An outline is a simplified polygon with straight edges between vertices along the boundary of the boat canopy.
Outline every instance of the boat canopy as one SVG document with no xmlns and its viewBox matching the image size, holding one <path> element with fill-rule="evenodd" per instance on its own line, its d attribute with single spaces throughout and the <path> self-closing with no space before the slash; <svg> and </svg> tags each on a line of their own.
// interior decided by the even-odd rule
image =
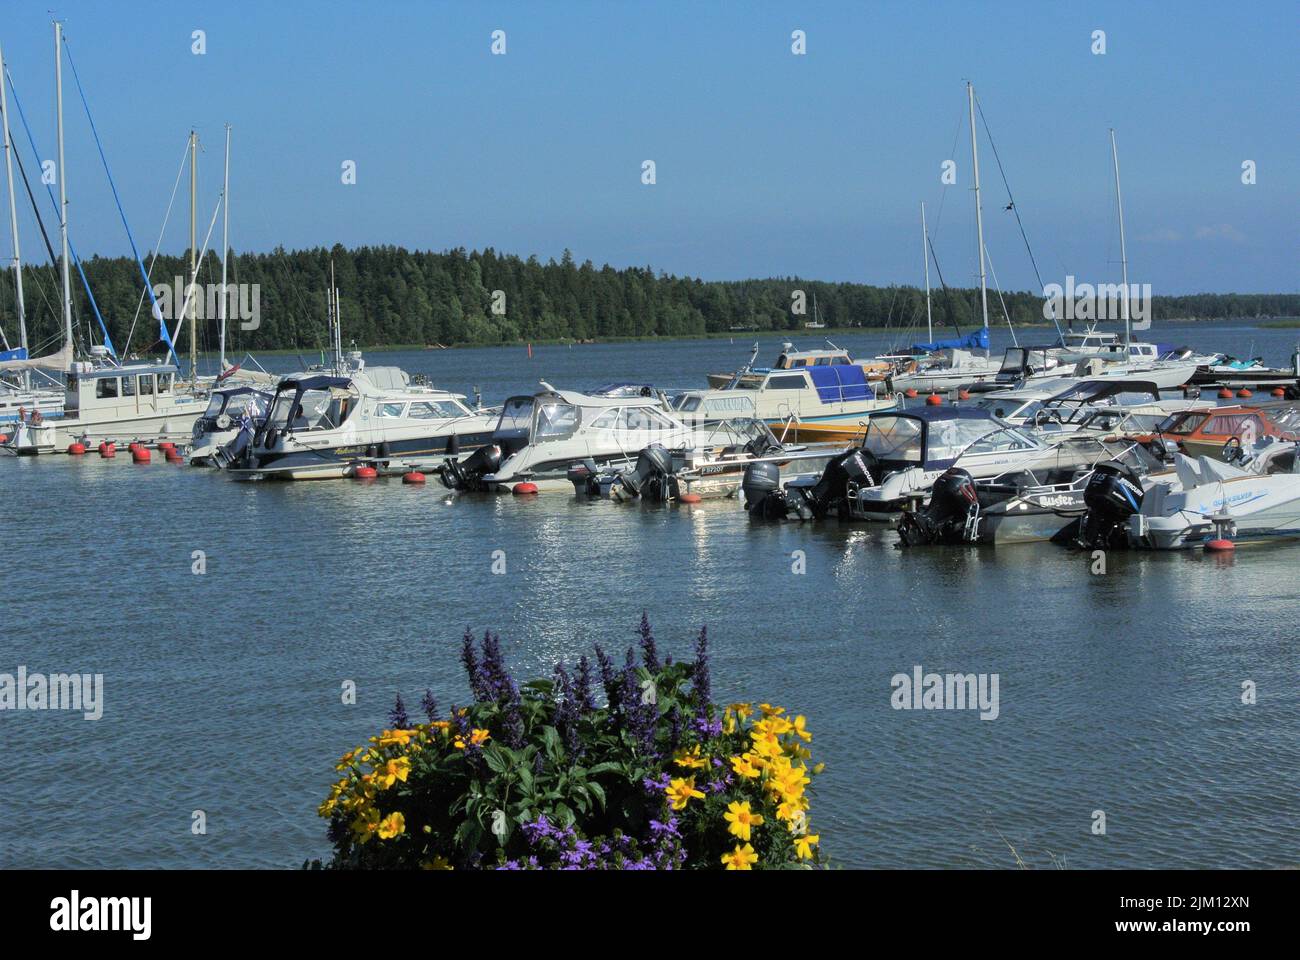
<svg viewBox="0 0 1300 960">
<path fill-rule="evenodd" d="M 914 343 L 911 348 L 913 351 L 932 352 L 949 349 L 963 349 L 968 350 L 981 349 L 985 350 L 989 349 L 989 338 L 987 329 L 981 327 L 963 337 L 937 341 L 930 343 Z"/>
<path fill-rule="evenodd" d="M 1153 381 L 1133 380 L 1086 380 L 1073 385 L 1061 392 L 1052 396 L 1048 402 L 1054 404 L 1098 404 L 1109 401 L 1122 403 L 1126 405 L 1137 402 L 1157 401 L 1161 400 L 1158 386 Z M 1126 399 L 1116 401 L 1120 396 Z"/>
<path fill-rule="evenodd" d="M 817 390 L 821 402 L 828 403 L 869 399 L 875 395 L 867 382 L 865 372 L 860 366 L 853 364 L 842 364 L 838 365 L 814 366 L 806 368 Z"/>
<path fill-rule="evenodd" d="M 277 391 L 281 393 L 293 390 L 324 390 L 332 388 L 347 388 L 352 384 L 349 378 L 324 375 L 294 379 L 287 379 L 281 382 Z"/>
</svg>

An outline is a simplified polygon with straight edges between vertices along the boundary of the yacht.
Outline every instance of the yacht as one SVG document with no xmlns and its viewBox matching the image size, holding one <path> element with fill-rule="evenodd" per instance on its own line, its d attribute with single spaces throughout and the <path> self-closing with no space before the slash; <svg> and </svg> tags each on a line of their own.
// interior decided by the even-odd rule
<svg viewBox="0 0 1300 960">
<path fill-rule="evenodd" d="M 346 376 L 323 373 L 293 376 L 280 381 L 261 427 L 244 426 L 235 438 L 213 453 L 213 462 L 239 479 L 327 479 L 351 476 L 364 465 L 386 473 L 434 470 L 447 458 L 476 449 L 491 440 L 496 411 L 471 409 L 462 395 L 411 383 L 408 375 L 397 367 L 365 367 Z"/>
</svg>

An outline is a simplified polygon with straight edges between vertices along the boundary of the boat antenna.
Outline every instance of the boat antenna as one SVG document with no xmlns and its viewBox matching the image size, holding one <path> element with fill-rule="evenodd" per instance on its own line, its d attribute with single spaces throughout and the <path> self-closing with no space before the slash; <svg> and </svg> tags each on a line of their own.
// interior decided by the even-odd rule
<svg viewBox="0 0 1300 960">
<path fill-rule="evenodd" d="M 929 267 L 929 248 L 928 229 L 926 221 L 925 202 L 921 201 L 921 215 L 923 230 L 923 255 L 925 282 L 927 325 L 927 342 L 933 342 L 932 315 Z"/>
<path fill-rule="evenodd" d="M 64 160 L 64 128 L 63 119 L 61 22 L 55 19 L 54 26 L 56 57 L 56 97 L 58 174 L 60 198 L 60 219 L 62 304 L 65 342 L 70 358 L 72 354 L 72 325 L 70 272 L 65 165 Z"/>
<path fill-rule="evenodd" d="M 223 201 L 223 248 L 222 257 L 219 342 L 219 371 L 224 372 L 226 365 L 225 345 L 226 339 L 228 301 L 227 290 L 227 264 L 229 248 L 228 232 L 229 220 L 229 172 L 231 125 L 227 123 L 225 127 L 225 146 L 224 169 L 222 197 Z"/>
<path fill-rule="evenodd" d="M 193 128 L 190 132 L 190 281 L 191 282 L 189 318 L 191 381 L 197 385 L 197 299 L 194 295 L 197 285 L 198 254 L 197 245 L 197 155 L 198 137 Z"/>
<path fill-rule="evenodd" d="M 1122 275 L 1122 287 L 1123 293 L 1122 312 L 1125 328 L 1125 342 L 1126 348 L 1131 341 L 1131 330 L 1129 308 L 1130 299 L 1128 281 L 1126 247 L 1122 200 L 1120 185 L 1120 176 L 1115 135 L 1115 131 L 1112 127 L 1109 132 L 1111 143 L 1119 226 Z"/>
</svg>

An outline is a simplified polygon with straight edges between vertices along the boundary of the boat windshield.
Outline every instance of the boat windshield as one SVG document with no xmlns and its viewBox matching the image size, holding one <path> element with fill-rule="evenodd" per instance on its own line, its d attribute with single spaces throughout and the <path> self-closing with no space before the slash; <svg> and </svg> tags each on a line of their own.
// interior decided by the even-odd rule
<svg viewBox="0 0 1300 960">
<path fill-rule="evenodd" d="M 1168 434 L 1183 435 L 1192 433 L 1201 422 L 1207 417 L 1206 413 L 1184 412 L 1171 415 L 1157 425 L 1157 432 Z"/>
<path fill-rule="evenodd" d="M 205 418 L 213 419 L 224 413 L 233 419 L 246 413 L 253 418 L 258 418 L 266 413 L 267 400 L 263 395 L 255 392 L 244 392 L 231 395 L 218 392 L 212 395 L 204 415 Z"/>
<path fill-rule="evenodd" d="M 534 442 L 545 442 L 559 440 L 572 435 L 577 428 L 579 421 L 579 407 L 559 400 L 546 400 L 537 406 L 535 431 L 533 437 Z"/>
<path fill-rule="evenodd" d="M 270 425 L 278 430 L 305 431 L 335 429 L 345 420 L 352 406 L 352 398 L 349 390 L 324 388 L 305 390 L 300 392 L 287 390 L 277 394 L 270 416 Z"/>
<path fill-rule="evenodd" d="M 861 447 L 880 461 L 901 461 L 917 463 L 922 462 L 922 440 L 923 426 L 920 420 L 911 417 L 889 416 L 873 416 L 868 419 L 867 428 Z"/>
<path fill-rule="evenodd" d="M 510 399 L 505 403 L 496 429 L 499 433 L 509 431 L 526 433 L 531 428 L 534 402 L 532 397 L 515 397 Z"/>
<path fill-rule="evenodd" d="M 1022 398 L 1001 398 L 990 396 L 981 398 L 974 405 L 1000 419 L 1007 420 L 1013 418 L 1020 420 L 1032 419 L 1037 412 L 1044 407 L 1039 400 L 1026 401 Z"/>
<path fill-rule="evenodd" d="M 926 461 L 953 460 L 982 438 L 995 434 L 1003 441 L 1016 447 L 1022 442 L 1025 447 L 1033 446 L 1031 442 L 1013 431 L 1001 429 L 995 421 L 980 419 L 953 419 L 931 421 L 927 442 Z M 991 442 L 981 445 L 982 452 L 1000 448 Z"/>
</svg>

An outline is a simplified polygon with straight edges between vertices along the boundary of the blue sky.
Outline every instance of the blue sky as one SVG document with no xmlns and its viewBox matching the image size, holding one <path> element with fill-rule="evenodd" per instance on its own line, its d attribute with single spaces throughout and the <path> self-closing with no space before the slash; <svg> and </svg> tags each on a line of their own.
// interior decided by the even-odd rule
<svg viewBox="0 0 1300 960">
<path fill-rule="evenodd" d="M 64 2 L 56 5 L 138 242 L 145 249 L 157 238 L 189 127 L 200 131 L 200 234 L 220 191 L 223 123 L 234 125 L 231 242 L 236 249 L 389 243 L 422 248 L 472 247 L 558 258 L 566 246 L 579 258 L 719 279 L 791 275 L 882 284 L 921 282 L 920 201 L 926 201 L 941 267 L 950 284 L 969 284 L 977 277 L 963 81 L 973 79 L 1046 282 L 1118 280 L 1119 256 L 1107 129 L 1117 128 L 1132 281 L 1151 283 L 1156 294 L 1208 291 L 1296 291 L 1300 180 L 1297 39 L 1295 4 L 1125 3 L 393 2 Z M 129 253 L 71 76 L 64 66 L 71 237 L 81 255 Z M 54 156 L 53 43 L 48 0 L 8 1 L 0 41 L 43 156 Z M 987 246 L 1003 288 L 1037 287 L 987 141 L 980 140 Z M 187 239 L 184 183 L 162 248 L 179 253 Z M 24 253 L 38 261 L 39 236 L 21 201 Z M 943 191 L 940 164 L 956 158 L 958 184 Z M 807 55 L 791 54 L 791 31 L 806 31 Z M 491 32 L 506 31 L 506 55 L 490 54 Z M 1257 163 L 1257 184 L 1241 184 L 1242 161 Z M 641 184 L 641 163 L 655 161 L 657 184 Z M 207 54 L 193 55 L 191 33 L 205 30 Z M 344 160 L 356 161 L 356 185 L 340 182 Z M 1106 54 L 1093 55 L 1091 34 L 1106 32 Z"/>
</svg>

